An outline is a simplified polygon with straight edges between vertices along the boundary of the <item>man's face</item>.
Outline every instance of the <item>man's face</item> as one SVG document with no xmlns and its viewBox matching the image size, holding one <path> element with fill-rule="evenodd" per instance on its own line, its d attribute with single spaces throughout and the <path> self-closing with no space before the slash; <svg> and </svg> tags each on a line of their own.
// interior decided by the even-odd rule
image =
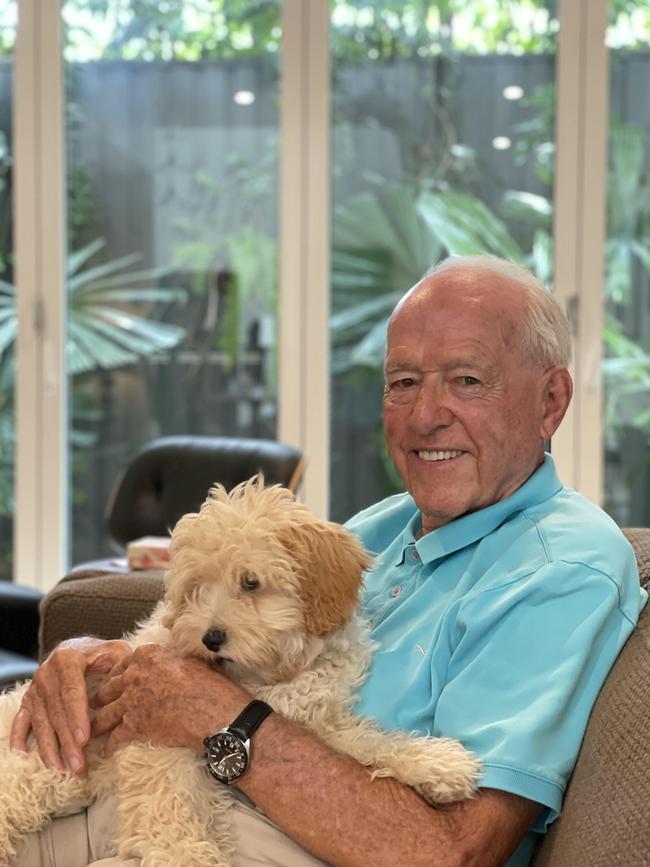
<svg viewBox="0 0 650 867">
<path fill-rule="evenodd" d="M 386 365 L 386 383 L 383 408 L 385 435 L 391 457 L 423 516 L 423 530 L 428 531 L 470 512 L 504 499 L 519 487 L 543 460 L 546 372 L 523 359 L 519 347 L 519 324 L 527 311 L 524 295 L 512 281 L 491 271 L 455 267 L 442 270 L 419 286 L 399 307 L 389 326 Z"/>
</svg>

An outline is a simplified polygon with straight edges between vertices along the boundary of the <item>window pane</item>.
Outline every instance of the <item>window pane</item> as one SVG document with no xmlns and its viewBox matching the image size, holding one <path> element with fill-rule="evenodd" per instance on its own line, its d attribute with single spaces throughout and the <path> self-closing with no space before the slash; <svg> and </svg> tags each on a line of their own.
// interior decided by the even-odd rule
<svg viewBox="0 0 650 867">
<path fill-rule="evenodd" d="M 609 156 L 605 265 L 604 384 L 605 507 L 622 526 L 644 526 L 650 519 L 650 103 L 647 84 L 650 80 L 650 8 L 645 0 L 611 4 L 607 40 L 610 51 Z"/>
<path fill-rule="evenodd" d="M 452 0 L 444 3 L 384 2 L 363 5 L 333 0 L 332 4 L 333 112 L 332 384 L 332 444 L 331 509 L 334 519 L 345 519 L 365 505 L 402 488 L 385 454 L 381 429 L 382 366 L 387 315 L 400 295 L 416 282 L 431 265 L 446 255 L 488 253 L 520 261 L 549 285 L 552 278 L 552 188 L 554 164 L 555 60 L 558 26 L 554 2 L 523 0 Z"/>
<path fill-rule="evenodd" d="M 14 282 L 12 216 L 12 107 L 13 61 L 17 16 L 17 3 L 4 0 L 0 4 L 0 580 L 12 580 L 12 558 L 14 474 L 13 470 L 14 452 L 14 352 L 16 328 L 16 311 Z"/>
<path fill-rule="evenodd" d="M 276 328 L 278 64 L 281 39 L 279 2 L 204 0 L 149 3 L 70 0 L 64 4 L 67 99 L 68 215 L 68 361 L 70 380 L 72 562 L 79 562 L 108 553 L 103 513 L 117 475 L 142 443 L 164 434 L 276 436 Z"/>
</svg>

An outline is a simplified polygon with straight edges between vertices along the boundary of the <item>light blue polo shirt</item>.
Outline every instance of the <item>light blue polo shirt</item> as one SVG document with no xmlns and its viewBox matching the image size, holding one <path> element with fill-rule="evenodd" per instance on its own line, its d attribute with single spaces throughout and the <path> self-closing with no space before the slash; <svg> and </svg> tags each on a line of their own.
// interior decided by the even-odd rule
<svg viewBox="0 0 650 867">
<path fill-rule="evenodd" d="M 377 719 L 384 728 L 457 738 L 483 762 L 482 785 L 515 793 L 547 806 L 534 829 L 540 833 L 559 814 L 564 791 L 576 759 L 592 706 L 618 653 L 633 630 L 648 595 L 640 587 L 634 551 L 613 521 L 599 508 L 560 482 L 550 454 L 540 468 L 510 497 L 484 509 L 463 516 L 415 540 L 421 528 L 420 514 L 409 494 L 393 496 L 358 514 L 346 524 L 378 559 L 366 578 L 364 613 L 372 621 L 372 637 L 378 645 L 368 679 L 361 690 L 357 711 Z M 538 834 L 531 832 L 508 863 L 508 867 L 528 865 Z"/>
</svg>

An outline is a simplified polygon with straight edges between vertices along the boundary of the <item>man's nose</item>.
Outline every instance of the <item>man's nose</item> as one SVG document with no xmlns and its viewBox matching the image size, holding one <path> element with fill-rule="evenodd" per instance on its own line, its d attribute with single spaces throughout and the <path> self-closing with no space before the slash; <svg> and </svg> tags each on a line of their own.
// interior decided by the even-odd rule
<svg viewBox="0 0 650 867">
<path fill-rule="evenodd" d="M 410 415 L 410 424 L 420 432 L 429 432 L 440 427 L 446 427 L 452 424 L 454 416 L 447 402 L 447 394 L 443 383 L 433 381 L 423 383 L 419 390 Z"/>
<path fill-rule="evenodd" d="M 224 631 L 215 627 L 210 627 L 204 634 L 202 638 L 202 642 L 206 647 L 209 650 L 216 653 L 227 640 L 227 633 Z"/>
</svg>

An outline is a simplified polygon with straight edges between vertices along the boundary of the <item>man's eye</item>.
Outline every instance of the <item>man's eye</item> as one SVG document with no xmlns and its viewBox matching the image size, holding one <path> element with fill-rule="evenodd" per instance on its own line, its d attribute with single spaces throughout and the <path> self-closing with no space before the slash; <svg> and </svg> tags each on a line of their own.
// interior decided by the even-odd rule
<svg viewBox="0 0 650 867">
<path fill-rule="evenodd" d="M 384 391 L 384 396 L 385 400 L 394 404 L 404 404 L 412 402 L 418 394 L 418 386 L 419 380 L 413 377 L 404 376 L 387 382 Z"/>
<path fill-rule="evenodd" d="M 463 385 L 474 386 L 480 384 L 480 381 L 476 377 L 470 376 L 464 376 L 460 378 Z"/>
<path fill-rule="evenodd" d="M 243 591 L 248 592 L 252 592 L 259 588 L 260 584 L 259 580 L 247 574 L 243 574 L 240 579 L 240 584 Z"/>
</svg>

